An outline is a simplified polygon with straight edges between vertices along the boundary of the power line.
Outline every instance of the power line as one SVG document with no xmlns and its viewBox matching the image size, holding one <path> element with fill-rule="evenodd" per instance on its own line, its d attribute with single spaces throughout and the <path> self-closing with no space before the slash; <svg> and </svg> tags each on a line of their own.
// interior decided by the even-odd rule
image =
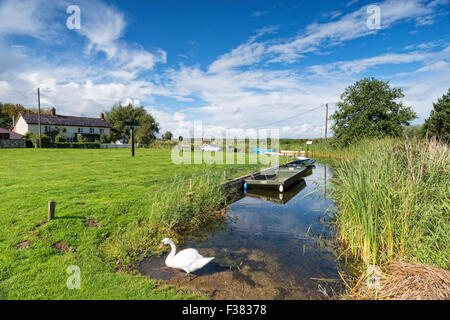
<svg viewBox="0 0 450 320">
<path fill-rule="evenodd" d="M 274 125 L 272 124 L 283 122 L 299 116 L 313 111 L 318 110 L 318 109 L 323 107 L 323 105 L 321 105 L 312 109 L 308 110 L 302 112 L 289 117 L 284 119 L 279 120 L 274 122 L 268 123 L 258 127 L 252 128 L 248 128 L 251 129 L 258 129 L 269 126 L 270 125 Z"/>
</svg>

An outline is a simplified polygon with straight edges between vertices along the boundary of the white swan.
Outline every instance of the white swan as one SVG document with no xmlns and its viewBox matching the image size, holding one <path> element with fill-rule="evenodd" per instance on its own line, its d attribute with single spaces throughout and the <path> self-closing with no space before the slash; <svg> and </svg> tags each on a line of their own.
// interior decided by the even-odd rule
<svg viewBox="0 0 450 320">
<path fill-rule="evenodd" d="M 176 247 L 174 242 L 168 238 L 163 239 L 159 248 L 161 248 L 165 245 L 169 244 L 171 247 L 171 251 L 165 261 L 166 265 L 171 268 L 175 268 L 184 270 L 188 275 L 193 272 L 203 267 L 216 257 L 205 258 L 199 254 L 197 250 L 191 248 L 182 250 L 176 254 Z"/>
</svg>

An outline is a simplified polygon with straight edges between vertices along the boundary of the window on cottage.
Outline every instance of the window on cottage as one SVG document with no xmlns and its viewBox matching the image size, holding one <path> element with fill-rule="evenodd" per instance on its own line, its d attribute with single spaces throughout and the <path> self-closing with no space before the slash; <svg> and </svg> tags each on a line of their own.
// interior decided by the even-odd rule
<svg viewBox="0 0 450 320">
<path fill-rule="evenodd" d="M 100 129 L 100 133 L 103 134 L 104 133 L 104 129 Z"/>
<path fill-rule="evenodd" d="M 78 128 L 78 133 L 83 133 L 83 128 Z"/>
<path fill-rule="evenodd" d="M 90 128 L 90 132 L 92 135 L 95 131 L 95 129 L 94 128 Z"/>
</svg>

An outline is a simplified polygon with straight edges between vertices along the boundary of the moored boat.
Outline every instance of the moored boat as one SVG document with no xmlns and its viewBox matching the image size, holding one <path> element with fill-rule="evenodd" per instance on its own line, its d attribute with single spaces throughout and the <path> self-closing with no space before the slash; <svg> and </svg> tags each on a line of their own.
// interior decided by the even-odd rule
<svg viewBox="0 0 450 320">
<path fill-rule="evenodd" d="M 297 182 L 308 173 L 311 169 L 310 167 L 280 167 L 276 169 L 271 169 L 251 176 L 245 180 L 244 189 L 251 188 L 273 189 L 282 192 L 286 190 Z"/>
</svg>

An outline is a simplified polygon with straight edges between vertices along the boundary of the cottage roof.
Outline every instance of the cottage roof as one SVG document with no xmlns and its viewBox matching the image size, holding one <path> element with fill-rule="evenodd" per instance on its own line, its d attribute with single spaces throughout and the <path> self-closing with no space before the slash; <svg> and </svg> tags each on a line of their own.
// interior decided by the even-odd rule
<svg viewBox="0 0 450 320">
<path fill-rule="evenodd" d="M 41 125 L 67 126 L 90 127 L 98 127 L 111 128 L 111 126 L 106 120 L 99 118 L 78 117 L 74 116 L 56 115 L 41 115 Z M 28 124 L 38 124 L 38 115 L 31 113 L 20 113 L 20 114 Z"/>
</svg>

